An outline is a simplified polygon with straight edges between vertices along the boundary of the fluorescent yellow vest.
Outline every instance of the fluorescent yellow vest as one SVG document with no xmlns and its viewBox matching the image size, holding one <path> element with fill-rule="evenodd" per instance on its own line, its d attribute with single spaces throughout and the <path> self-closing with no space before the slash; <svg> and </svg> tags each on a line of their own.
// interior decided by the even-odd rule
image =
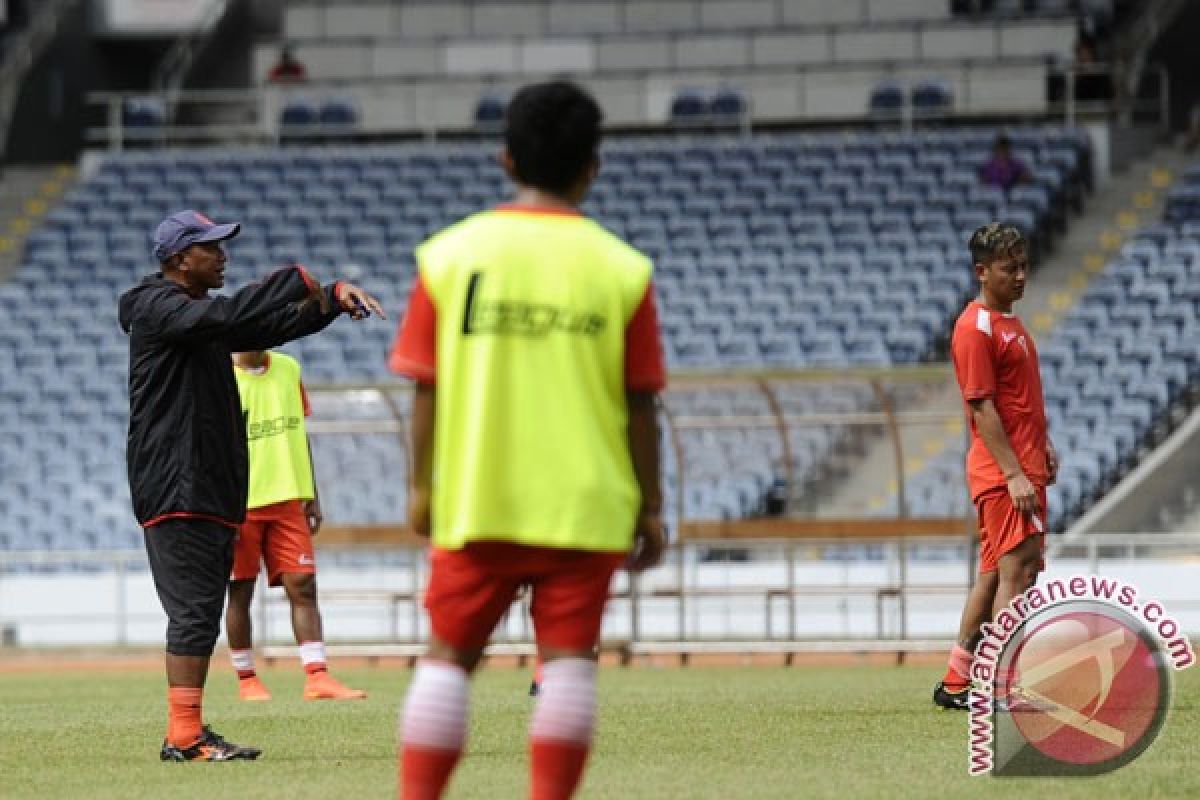
<svg viewBox="0 0 1200 800">
<path fill-rule="evenodd" d="M 257 374 L 235 367 L 235 373 L 246 423 L 249 466 L 249 489 L 247 507 L 253 509 L 293 499 L 309 500 L 315 495 L 305 422 L 304 406 L 300 390 L 301 370 L 297 360 L 281 353 L 270 352 L 267 371 Z"/>
<path fill-rule="evenodd" d="M 592 221 L 581 216 L 513 210 L 478 213 L 438 234 L 415 250 L 421 278 L 435 308 L 437 324 L 437 386 L 432 519 L 434 545 L 455 550 L 474 540 L 499 540 L 537 546 L 615 552 L 629 550 L 640 497 L 627 445 L 627 411 L 624 382 L 625 330 L 649 286 L 652 265 L 647 258 Z"/>
</svg>

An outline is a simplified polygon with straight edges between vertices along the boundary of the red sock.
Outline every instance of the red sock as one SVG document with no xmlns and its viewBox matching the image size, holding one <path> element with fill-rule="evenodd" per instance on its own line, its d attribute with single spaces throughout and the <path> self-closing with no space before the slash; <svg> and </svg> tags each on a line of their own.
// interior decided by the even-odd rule
<svg viewBox="0 0 1200 800">
<path fill-rule="evenodd" d="M 319 672 L 323 672 L 327 671 L 327 665 L 323 662 L 313 662 L 304 665 L 305 674 L 312 675 Z"/>
<path fill-rule="evenodd" d="M 533 738 L 531 742 L 531 771 L 532 775 L 531 800 L 568 800 L 573 794 L 581 779 L 590 749 L 587 745 L 562 740 Z"/>
<path fill-rule="evenodd" d="M 169 713 L 167 739 L 169 744 L 182 748 L 192 746 L 202 735 L 202 688 L 180 687 L 170 687 L 167 692 Z"/>
<path fill-rule="evenodd" d="M 943 679 L 943 684 L 948 690 L 957 691 L 969 685 L 970 681 L 969 673 L 973 659 L 972 653 L 959 645 L 955 645 L 950 656 L 946 673 Z"/>
<path fill-rule="evenodd" d="M 398 764 L 400 793 L 400 800 L 439 800 L 459 759 L 461 751 L 419 747 L 405 744 Z"/>
<path fill-rule="evenodd" d="M 248 670 L 238 670 L 237 675 L 240 680 L 244 680 L 250 678 L 256 677 L 256 671 L 252 669 Z"/>
</svg>

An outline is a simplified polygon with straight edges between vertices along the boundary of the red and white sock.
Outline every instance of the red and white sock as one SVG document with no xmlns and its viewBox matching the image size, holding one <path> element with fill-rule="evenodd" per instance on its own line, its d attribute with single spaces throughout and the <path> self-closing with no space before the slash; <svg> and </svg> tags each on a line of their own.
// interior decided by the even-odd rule
<svg viewBox="0 0 1200 800">
<path fill-rule="evenodd" d="M 973 654 L 960 645 L 955 645 L 949 658 L 946 674 L 943 679 L 943 684 L 948 690 L 957 691 L 970 684 L 970 671 L 973 660 Z"/>
<path fill-rule="evenodd" d="M 590 749 L 596 716 L 596 663 L 590 659 L 568 658 L 549 661 L 543 665 L 539 696 L 532 718 L 530 734 L 531 764 L 531 800 L 566 800 L 572 796 L 581 779 Z"/>
<path fill-rule="evenodd" d="M 256 676 L 256 671 L 254 663 L 254 655 L 252 649 L 245 649 L 243 650 L 231 650 L 231 658 L 232 664 L 237 673 L 239 679 L 244 679 Z"/>
<path fill-rule="evenodd" d="M 305 672 L 310 675 L 327 670 L 325 647 L 323 641 L 300 642 L 299 653 Z"/>
<path fill-rule="evenodd" d="M 400 795 L 401 800 L 436 800 L 440 798 L 459 759 L 466 739 L 469 691 L 467 672 L 457 665 L 438 661 L 422 661 L 415 671 L 401 716 L 399 734 L 401 749 L 398 760 Z"/>
</svg>

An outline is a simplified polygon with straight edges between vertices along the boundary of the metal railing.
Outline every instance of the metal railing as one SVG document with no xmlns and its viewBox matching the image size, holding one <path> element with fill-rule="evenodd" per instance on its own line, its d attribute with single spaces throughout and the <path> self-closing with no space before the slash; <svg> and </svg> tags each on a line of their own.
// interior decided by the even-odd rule
<svg viewBox="0 0 1200 800">
<path fill-rule="evenodd" d="M 783 493 L 783 506 L 770 512 L 775 515 L 863 517 L 868 510 L 852 496 L 841 506 L 822 501 L 820 494 L 834 482 L 867 466 L 875 473 L 883 489 L 870 493 L 877 499 L 882 493 L 895 498 L 895 518 L 909 518 L 909 480 L 925 463 L 915 444 L 929 445 L 931 439 L 950 449 L 966 442 L 959 404 L 930 403 L 932 396 L 942 394 L 953 379 L 946 365 L 797 371 L 729 370 L 718 373 L 675 371 L 659 410 L 668 445 L 663 457 L 675 482 L 673 517 L 680 524 L 693 520 L 683 505 L 690 487 L 704 477 L 697 471 L 696 449 L 715 445 L 694 441 L 695 435 L 708 434 L 728 440 L 740 435 L 765 434 L 779 445 L 771 466 Z M 313 436 L 377 433 L 395 437 L 402 465 L 408 465 L 408 385 L 399 383 L 308 387 L 319 412 L 307 425 Z M 793 444 L 807 432 L 826 443 L 804 461 L 805 474 L 796 474 L 800 460 Z M 335 483 L 340 477 L 335 474 L 321 480 Z M 889 516 L 876 508 L 870 516 Z M 703 411 L 716 403 L 720 411 Z"/>
<path fill-rule="evenodd" d="M 480 133 L 472 119 L 473 107 L 464 104 L 461 119 L 439 121 L 439 111 L 448 97 L 474 89 L 478 93 L 515 86 L 540 77 L 532 74 L 525 76 L 500 75 L 404 77 L 370 80 L 312 82 L 299 85 L 275 85 L 244 89 L 203 89 L 155 94 L 143 92 L 92 92 L 87 95 L 88 102 L 102 111 L 104 124 L 87 128 L 86 141 L 117 151 L 130 144 L 172 145 L 236 143 L 274 145 L 284 136 L 306 138 L 397 135 L 417 135 L 432 139 L 448 133 Z M 907 64 L 887 61 L 846 64 L 801 65 L 713 70 L 717 78 L 711 81 L 689 81 L 686 71 L 668 77 L 677 79 L 677 89 L 737 87 L 740 80 L 776 79 L 796 95 L 795 123 L 868 123 L 881 121 L 870 114 L 865 101 L 861 111 L 831 116 L 823 105 L 824 95 L 810 90 L 805 79 L 808 74 L 879 70 L 880 79 Z M 936 113 L 909 115 L 913 119 L 968 119 L 1019 117 L 1057 122 L 1064 112 L 1048 114 L 1042 93 L 1031 97 L 1027 108 L 991 112 L 973 109 L 973 83 L 990 79 L 981 62 L 960 59 L 919 64 L 933 75 L 940 74 L 962 87 L 953 107 L 940 117 Z M 640 109 L 636 118 L 618 119 L 614 127 L 668 126 L 668 101 L 662 98 L 664 71 L 637 69 L 623 74 L 622 105 Z M 281 126 L 280 113 L 288 99 L 310 99 L 336 95 L 355 101 L 367 121 L 351 128 L 344 125 Z M 179 107 L 192 106 L 194 117 L 205 118 L 207 109 L 221 111 L 220 117 L 238 116 L 244 122 L 136 127 L 124 126 L 121 114 L 128 101 L 156 97 L 165 109 L 165 120 L 175 120 Z M 755 104 L 752 93 L 747 93 L 748 113 L 737 127 L 746 133 L 762 122 L 786 123 Z M 379 101 L 388 103 L 388 124 L 372 122 L 366 110 Z M 1038 58 L 1015 58 L 996 63 L 1046 70 L 1045 60 Z M 662 106 L 663 114 L 651 114 L 651 108 Z"/>
<path fill-rule="evenodd" d="M 1105 118 L 1113 117 L 1121 112 L 1128 112 L 1128 121 L 1150 121 L 1164 131 L 1170 127 L 1170 98 L 1169 75 L 1165 64 L 1153 64 L 1145 67 L 1140 76 L 1140 85 L 1127 92 L 1123 82 L 1124 72 L 1114 64 L 1071 65 L 1050 72 L 1048 78 L 1052 82 L 1061 81 L 1062 100 L 1052 100 L 1048 106 L 1050 113 L 1061 117 L 1065 125 L 1073 126 L 1083 119 L 1100 117 Z M 1092 89 L 1107 91 L 1107 96 L 1081 98 L 1078 91 L 1087 79 L 1107 79 L 1107 84 L 1093 81 Z"/>
<path fill-rule="evenodd" d="M 945 537 L 916 536 L 885 538 L 686 540 L 673 544 L 663 565 L 636 577 L 618 574 L 603 628 L 604 647 L 632 656 L 660 653 L 853 651 L 906 652 L 945 649 L 953 637 L 966 588 L 961 548 L 947 554 Z M 65 631 L 57 642 L 98 646 L 161 644 L 163 620 L 141 550 L 126 551 L 0 552 L 0 647 L 47 643 L 39 633 L 50 626 Z M 331 549 L 318 550 L 322 565 L 320 598 L 332 649 L 343 655 L 413 656 L 420 652 L 429 634 L 421 608 L 428 564 L 421 548 L 355 549 L 360 567 L 342 565 Z M 1200 570 L 1200 534 L 1133 534 L 1100 535 L 1050 548 L 1051 569 L 1133 579 L 1146 594 L 1165 603 L 1189 635 L 1200 634 L 1200 600 L 1187 590 Z M 295 657 L 286 598 L 279 590 L 257 592 L 254 610 L 258 644 L 268 656 Z M 530 654 L 533 650 L 526 598 L 519 598 L 493 636 L 495 652 Z M 716 562 L 707 556 L 713 549 L 733 544 L 751 555 L 745 562 Z M 872 558 L 838 558 L 846 549 L 869 545 L 877 549 Z M 393 556 L 387 570 L 373 565 L 385 555 Z M 69 565 L 76 571 L 52 571 Z"/>
<path fill-rule="evenodd" d="M 922 547 L 947 544 L 944 537 L 905 537 L 890 541 L 877 539 L 737 540 L 736 546 L 755 555 L 750 564 L 711 562 L 705 555 L 715 547 L 731 545 L 728 540 L 687 540 L 673 544 L 665 564 L 638 577 L 623 576 L 615 582 L 604 636 L 612 644 L 756 642 L 790 643 L 798 649 L 838 640 L 910 642 L 909 605 L 914 598 L 965 594 L 962 568 L 950 564 L 936 580 L 912 574 L 912 553 Z M 50 627 L 78 631 L 79 642 L 120 646 L 155 643 L 162 616 L 153 593 L 143 551 L 93 551 L 0 552 L 0 596 L 11 593 L 0 607 L 0 629 L 12 643 L 41 642 L 39 631 Z M 374 582 L 357 576 L 354 568 L 339 567 L 329 549 L 318 551 L 322 567 L 321 601 L 331 641 L 352 644 L 420 645 L 429 635 L 421 612 L 427 569 L 424 551 L 414 548 L 392 548 L 391 555 L 407 552 L 406 564 L 379 572 Z M 263 589 L 256 593 L 254 613 L 260 645 L 291 640 L 285 596 Z M 501 644 L 528 644 L 533 640 L 522 598 L 498 630 L 495 641 Z M 61 603 L 22 603 L 17 594 L 29 583 L 70 587 Z M 870 543 L 881 550 L 871 562 L 832 561 L 827 555 L 849 545 Z M 725 618 L 734 623 L 718 629 L 713 621 Z M 379 550 L 359 549 L 360 559 Z"/>
<path fill-rule="evenodd" d="M 209 0 L 198 25 L 194 30 L 180 36 L 167 51 L 156 67 L 151 79 L 151 85 L 158 91 L 172 93 L 179 91 L 194 60 L 229 7 L 229 0 Z"/>
</svg>

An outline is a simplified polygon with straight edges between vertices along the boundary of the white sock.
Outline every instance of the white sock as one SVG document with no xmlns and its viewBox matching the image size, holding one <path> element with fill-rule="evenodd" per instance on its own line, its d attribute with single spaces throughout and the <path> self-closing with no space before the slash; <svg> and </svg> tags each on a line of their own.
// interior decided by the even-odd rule
<svg viewBox="0 0 1200 800">
<path fill-rule="evenodd" d="M 469 693 L 468 674 L 459 666 L 439 661 L 422 661 L 417 667 L 408 691 L 400 722 L 400 739 L 403 744 L 433 749 L 458 751 L 462 749 L 466 737 Z"/>
<path fill-rule="evenodd" d="M 255 670 L 253 649 L 246 649 L 242 650 L 231 650 L 231 659 L 234 669 L 239 673 L 256 671 Z"/>
<path fill-rule="evenodd" d="M 543 666 L 539 693 L 531 724 L 531 738 L 560 740 L 586 745 L 590 744 L 595 725 L 596 709 L 596 663 L 590 659 L 566 658 L 546 662 Z"/>
<path fill-rule="evenodd" d="M 310 642 L 302 642 L 299 646 L 299 653 L 303 666 L 307 668 L 312 664 L 326 665 L 326 660 L 325 647 L 323 641 L 312 641 Z"/>
</svg>

